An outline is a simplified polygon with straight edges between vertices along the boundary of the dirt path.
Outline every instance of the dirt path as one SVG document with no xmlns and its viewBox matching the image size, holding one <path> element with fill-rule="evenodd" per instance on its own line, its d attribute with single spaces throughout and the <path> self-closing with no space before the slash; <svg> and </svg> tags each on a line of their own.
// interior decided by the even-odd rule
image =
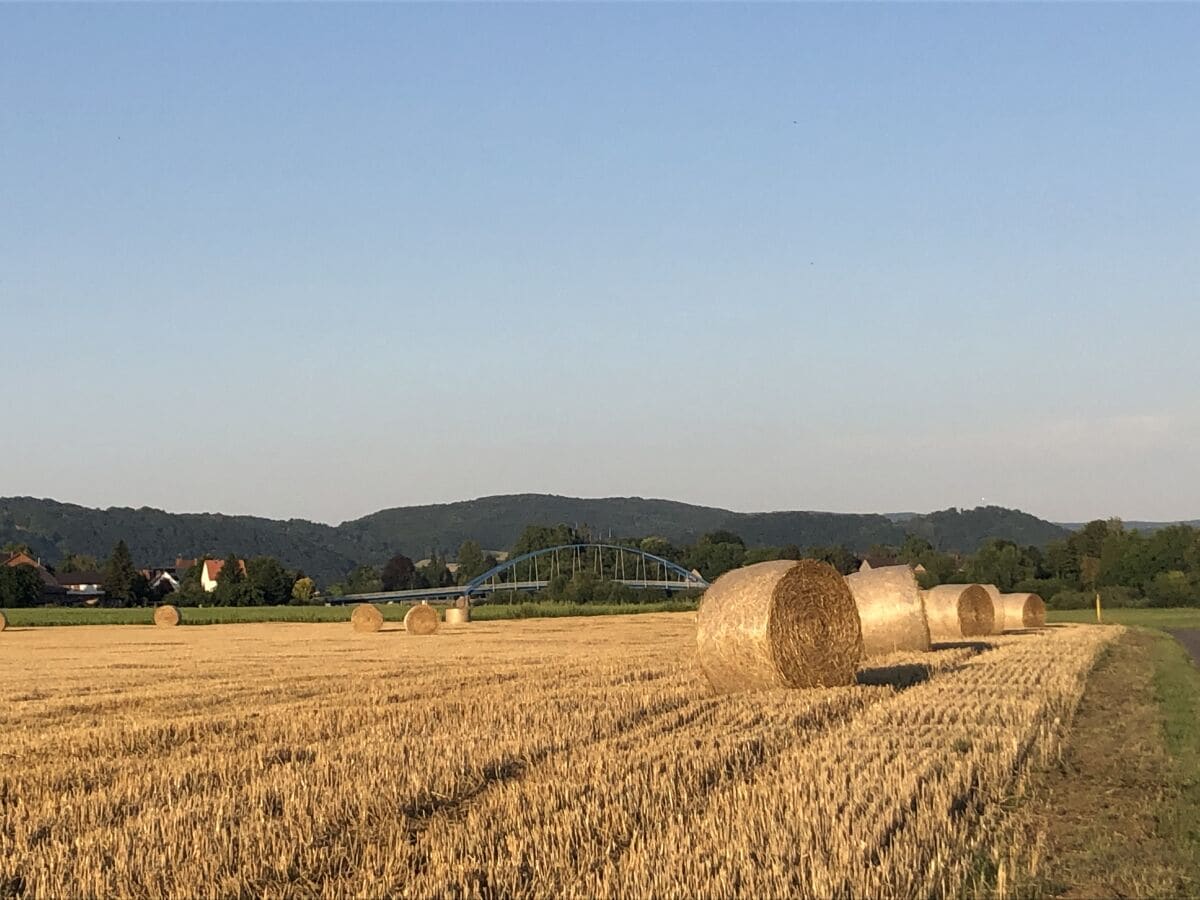
<svg viewBox="0 0 1200 900">
<path fill-rule="evenodd" d="M 1200 629 L 1172 629 L 1169 632 L 1188 652 L 1197 666 L 1200 666 Z"/>
<path fill-rule="evenodd" d="M 1032 810 L 1037 827 L 1048 835 L 1042 879 L 1029 893 L 1074 898 L 1182 897 L 1192 895 L 1188 868 L 1160 826 L 1160 795 L 1169 789 L 1164 773 L 1172 763 L 1162 737 L 1162 720 L 1153 693 L 1154 667 L 1149 654 L 1156 637 L 1150 632 L 1132 631 L 1116 643 L 1093 671 L 1058 767 L 1034 782 Z"/>
</svg>

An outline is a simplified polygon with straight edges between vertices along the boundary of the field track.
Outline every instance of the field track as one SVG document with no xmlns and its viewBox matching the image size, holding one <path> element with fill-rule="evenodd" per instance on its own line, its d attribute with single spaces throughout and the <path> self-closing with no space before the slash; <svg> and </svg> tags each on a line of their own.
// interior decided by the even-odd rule
<svg viewBox="0 0 1200 900">
<path fill-rule="evenodd" d="M 897 896 L 958 894 L 982 877 L 1002 881 L 1015 868 L 1036 866 L 1039 846 L 1007 812 L 1031 766 L 1054 756 L 1100 649 L 1121 629 L 1060 626 L 876 662 L 853 688 L 713 696 L 693 666 L 694 614 L 474 623 L 418 639 L 389 622 L 379 634 L 356 634 L 346 624 L 258 624 L 166 629 L 134 626 L 10 629 L 0 640 L 0 676 L 8 691 L 0 712 L 0 896 L 646 896 Z"/>
</svg>

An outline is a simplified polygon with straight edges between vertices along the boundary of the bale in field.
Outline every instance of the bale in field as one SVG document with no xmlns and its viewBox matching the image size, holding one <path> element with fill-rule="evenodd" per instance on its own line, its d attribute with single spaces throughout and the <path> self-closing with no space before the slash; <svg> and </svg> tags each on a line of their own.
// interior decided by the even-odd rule
<svg viewBox="0 0 1200 900">
<path fill-rule="evenodd" d="M 945 584 L 923 592 L 926 615 L 932 639 L 937 642 L 958 641 L 964 639 L 994 634 L 994 604 L 981 585 Z"/>
<path fill-rule="evenodd" d="M 1041 597 L 1035 593 L 1009 593 L 1001 595 L 1005 619 L 1006 628 L 1010 629 L 1043 627 L 1046 623 L 1046 606 Z"/>
<path fill-rule="evenodd" d="M 4 631 L 7 626 L 7 622 L 6 618 L 2 612 L 0 612 L 0 632 Z"/>
<path fill-rule="evenodd" d="M 351 622 L 353 629 L 358 632 L 370 633 L 377 632 L 382 628 L 384 621 L 383 613 L 374 605 L 369 603 L 360 603 L 355 606 L 352 613 Z"/>
<path fill-rule="evenodd" d="M 994 619 L 993 634 L 1000 634 L 1004 632 L 1006 625 L 1005 607 L 1003 602 L 1001 593 L 996 585 L 990 584 L 981 585 L 987 593 L 993 604 L 994 612 Z"/>
<path fill-rule="evenodd" d="M 425 635 L 433 634 L 438 628 L 440 620 L 436 609 L 426 603 L 411 607 L 404 617 L 404 624 L 406 629 L 410 634 Z"/>
<path fill-rule="evenodd" d="M 173 627 L 179 625 L 181 620 L 180 614 L 177 608 L 168 604 L 157 606 L 154 613 L 154 625 L 161 627 Z"/>
<path fill-rule="evenodd" d="M 855 684 L 856 671 L 863 655 L 862 632 L 853 597 L 842 576 L 829 564 L 812 560 L 764 562 L 731 571 L 718 578 L 705 592 L 698 614 L 698 661 L 710 684 L 719 692 L 778 687 L 825 687 Z"/>
<path fill-rule="evenodd" d="M 919 587 L 912 569 L 907 564 L 868 569 L 844 577 L 854 599 L 861 624 L 865 652 L 867 656 L 880 655 L 903 651 L 920 652 L 930 651 L 931 638 Z"/>
<path fill-rule="evenodd" d="M 446 624 L 464 624 L 470 621 L 470 613 L 469 609 L 458 607 L 450 607 L 445 610 L 444 616 Z"/>
</svg>

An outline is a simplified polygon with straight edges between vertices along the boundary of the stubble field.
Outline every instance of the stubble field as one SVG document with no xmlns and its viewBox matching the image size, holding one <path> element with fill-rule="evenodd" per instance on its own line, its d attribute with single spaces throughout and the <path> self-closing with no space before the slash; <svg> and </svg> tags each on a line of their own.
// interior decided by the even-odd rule
<svg viewBox="0 0 1200 900">
<path fill-rule="evenodd" d="M 926 896 L 992 890 L 1041 865 L 1039 836 L 1012 809 L 1028 771 L 1054 757 L 1098 653 L 1121 630 L 1063 626 L 870 662 L 855 687 L 713 696 L 693 663 L 694 615 L 656 614 L 628 617 L 473 623 L 418 639 L 392 625 L 378 634 L 354 634 L 346 624 L 268 624 L 159 629 L 130 626 L 12 629 L 0 636 L 0 810 L 0 896 L 579 896 Z"/>
</svg>

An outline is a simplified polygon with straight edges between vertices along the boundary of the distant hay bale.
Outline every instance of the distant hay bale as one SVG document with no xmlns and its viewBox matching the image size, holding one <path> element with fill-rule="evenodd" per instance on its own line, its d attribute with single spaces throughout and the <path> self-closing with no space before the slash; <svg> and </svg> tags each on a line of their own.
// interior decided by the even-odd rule
<svg viewBox="0 0 1200 900">
<path fill-rule="evenodd" d="M 7 627 L 7 619 L 1 611 L 0 613 L 0 632 L 3 632 Z"/>
<path fill-rule="evenodd" d="M 947 584 L 938 586 L 923 592 L 926 615 L 932 639 L 936 642 L 948 642 L 994 634 L 994 606 L 986 590 L 979 585 Z"/>
<path fill-rule="evenodd" d="M 366 603 L 360 603 L 354 607 L 351 617 L 351 625 L 356 632 L 370 633 L 381 631 L 384 621 L 383 613 L 374 604 Z"/>
<path fill-rule="evenodd" d="M 180 614 L 177 608 L 172 605 L 166 604 L 156 607 L 154 614 L 154 624 L 159 627 L 174 627 L 180 624 L 181 618 Z"/>
<path fill-rule="evenodd" d="M 447 625 L 454 624 L 464 624 L 470 621 L 470 612 L 468 609 L 456 607 L 446 608 L 444 615 L 444 620 Z"/>
<path fill-rule="evenodd" d="M 987 593 L 993 604 L 994 612 L 994 624 L 992 634 L 1002 634 L 1007 627 L 1005 611 L 1005 608 L 1001 593 L 996 585 L 990 584 L 981 585 Z"/>
<path fill-rule="evenodd" d="M 1001 601 L 1003 605 L 1006 627 L 1010 629 L 1043 627 L 1046 623 L 1046 606 L 1041 597 L 1035 593 L 1010 593 L 1001 595 Z"/>
<path fill-rule="evenodd" d="M 470 599 L 466 596 L 461 596 L 456 599 L 455 604 L 454 604 L 456 608 L 469 610 L 470 606 Z"/>
<path fill-rule="evenodd" d="M 866 656 L 882 655 L 897 652 L 923 652 L 931 650 L 931 638 L 919 587 L 912 569 L 906 565 L 867 569 L 844 577 L 856 604 L 861 626 Z"/>
<path fill-rule="evenodd" d="M 781 560 L 756 564 L 725 573 L 706 589 L 698 614 L 698 661 L 710 684 L 719 692 L 782 687 L 828 687 L 854 684 L 857 669 L 863 654 L 862 633 L 853 597 L 842 576 L 829 564 L 812 560 Z"/>
<path fill-rule="evenodd" d="M 439 627 L 439 618 L 437 610 L 425 602 L 411 608 L 404 617 L 404 624 L 406 629 L 410 634 L 425 635 L 433 634 Z"/>
</svg>

